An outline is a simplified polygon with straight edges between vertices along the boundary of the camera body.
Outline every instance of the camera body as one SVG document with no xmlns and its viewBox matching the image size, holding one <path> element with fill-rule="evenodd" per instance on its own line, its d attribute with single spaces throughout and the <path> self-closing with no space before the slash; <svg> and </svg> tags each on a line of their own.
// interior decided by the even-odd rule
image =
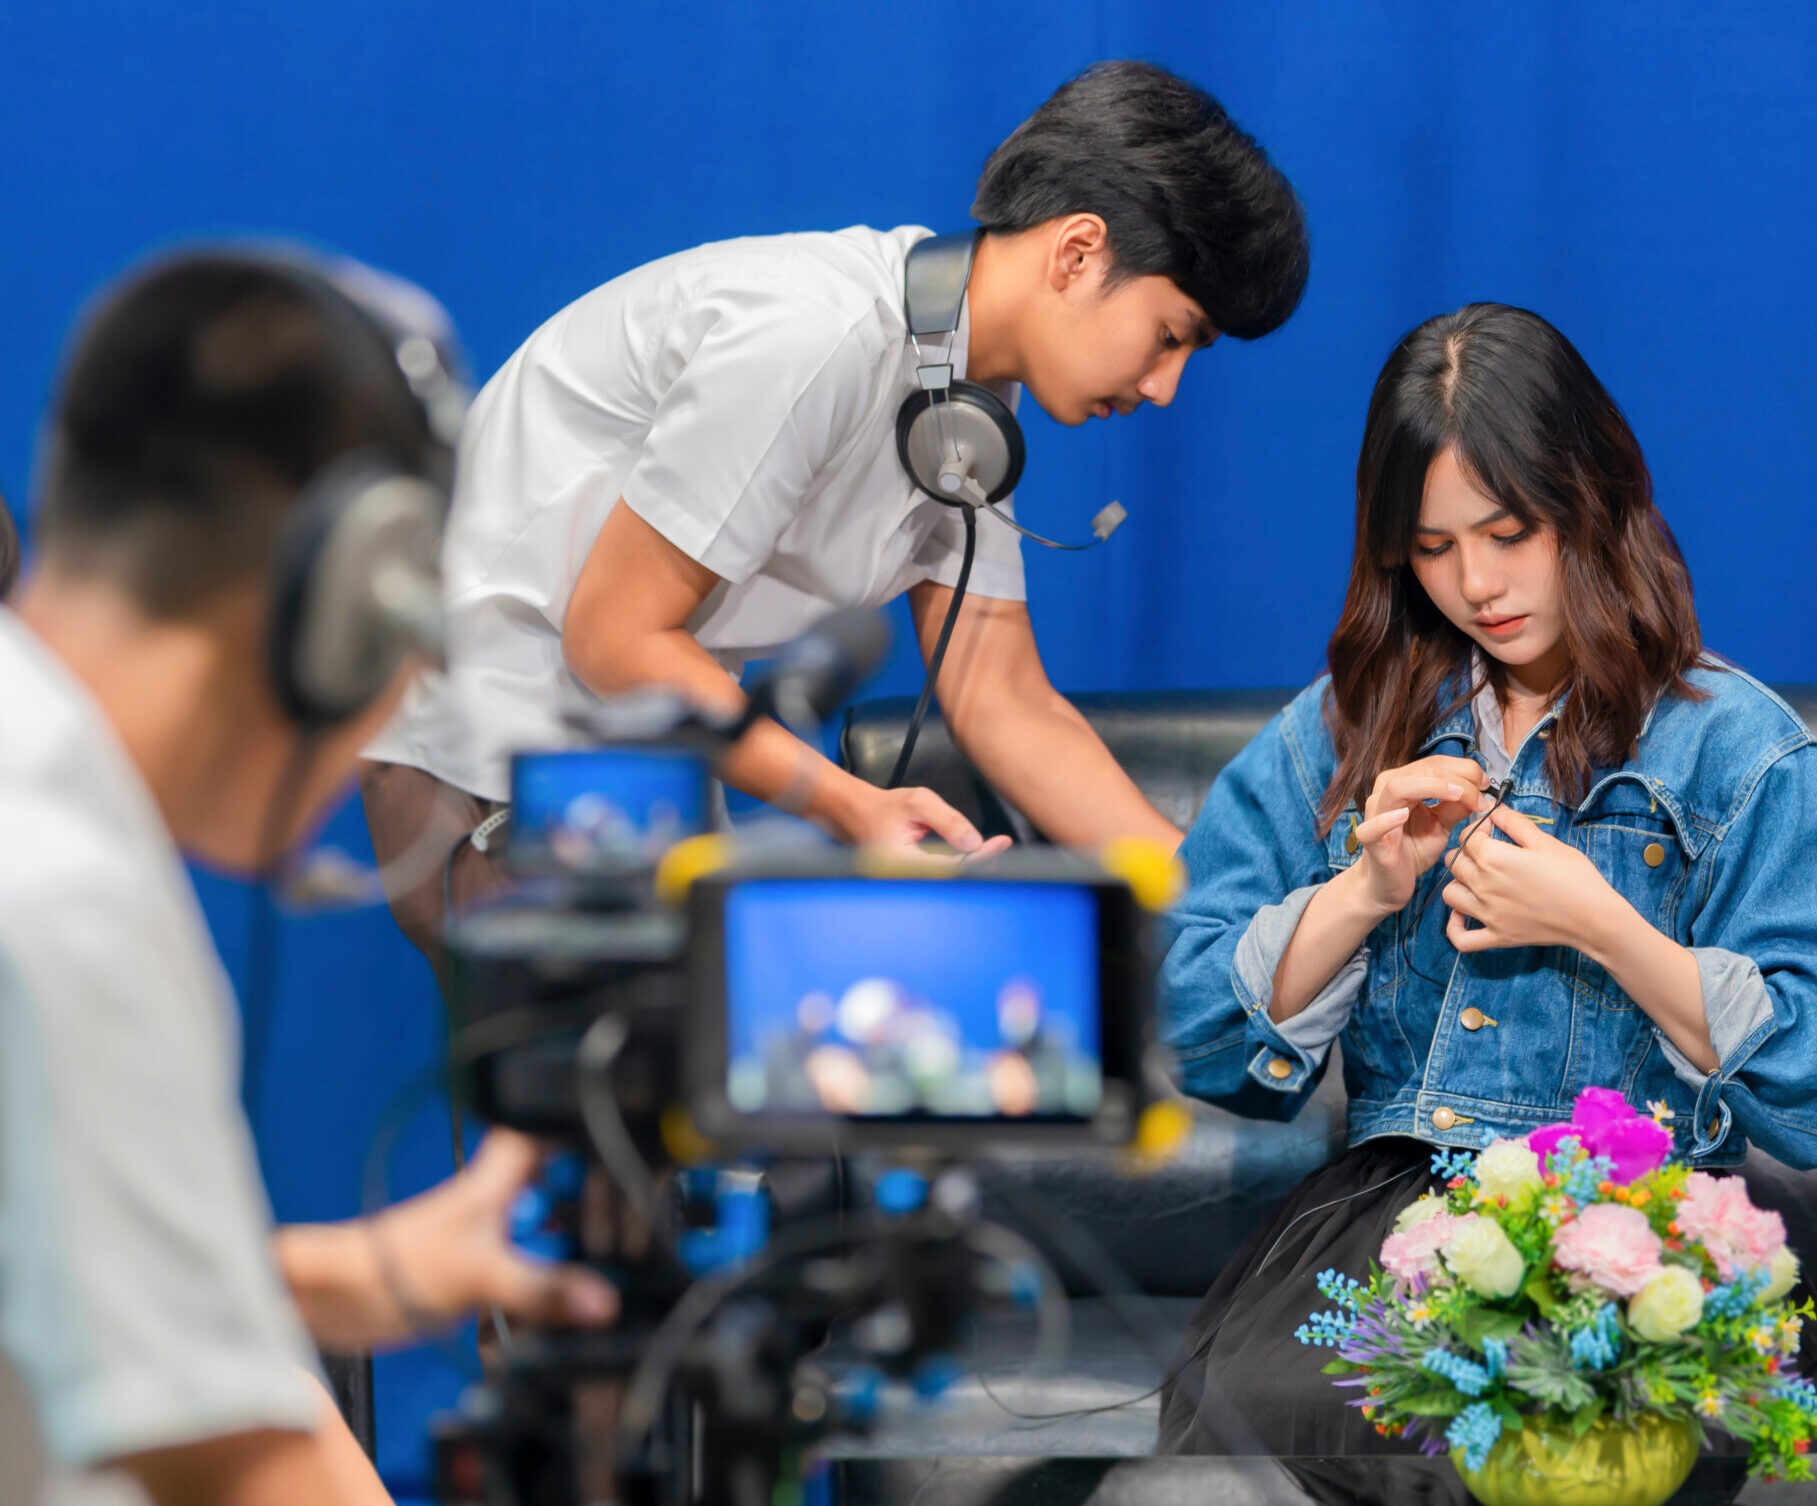
<svg viewBox="0 0 1817 1506">
<path fill-rule="evenodd" d="M 607 1248 L 583 1248 L 622 1288 L 625 1315 L 610 1334 L 520 1334 L 504 1378 L 438 1431 L 441 1486 L 449 1501 L 761 1501 L 818 1435 L 868 1425 L 874 1379 L 893 1374 L 926 1389 L 978 1309 L 1019 1304 L 1063 1308 L 1058 1282 L 1034 1246 L 986 1218 L 963 1163 L 989 1156 L 1128 1143 L 1156 1087 L 1150 917 L 1129 877 L 1085 855 L 1017 850 L 982 865 L 889 859 L 819 843 L 743 841 L 708 834 L 710 751 L 698 738 L 519 756 L 508 861 L 516 881 L 448 919 L 445 942 L 455 1091 L 484 1118 L 591 1150 L 600 1181 L 626 1206 Z M 820 1351 L 837 1323 L 857 1346 L 842 1373 Z M 894 1165 L 860 1194 L 849 1185 L 864 1164 Z M 610 1481 L 584 1480 L 578 1461 L 605 1457 Z M 603 1386 L 612 1400 L 603 1412 L 578 1400 Z"/>
</svg>

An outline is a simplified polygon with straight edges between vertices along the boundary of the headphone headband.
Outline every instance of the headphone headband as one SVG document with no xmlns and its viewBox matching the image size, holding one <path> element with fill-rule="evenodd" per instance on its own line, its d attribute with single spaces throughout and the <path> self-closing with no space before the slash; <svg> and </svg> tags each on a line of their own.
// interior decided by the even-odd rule
<svg viewBox="0 0 1817 1506">
<path fill-rule="evenodd" d="M 326 259 L 293 247 L 260 247 L 240 254 L 276 274 L 318 309 L 328 327 L 376 344 L 396 373 L 402 397 L 420 411 L 428 446 L 415 458 L 370 448 L 336 456 L 304 486 L 288 510 L 273 545 L 266 653 L 275 693 L 288 714 L 303 727 L 325 728 L 360 713 L 387 687 L 406 656 L 414 652 L 439 661 L 443 644 L 439 555 L 453 479 L 454 451 L 469 397 L 458 343 L 441 305 L 417 287 L 345 258 Z"/>
</svg>

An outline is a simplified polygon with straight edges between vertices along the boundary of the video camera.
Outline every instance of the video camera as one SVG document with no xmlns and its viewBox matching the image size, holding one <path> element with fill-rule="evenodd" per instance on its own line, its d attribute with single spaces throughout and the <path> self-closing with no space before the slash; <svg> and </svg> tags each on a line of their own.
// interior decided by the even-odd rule
<svg viewBox="0 0 1817 1506">
<path fill-rule="evenodd" d="M 508 888 L 449 918 L 446 941 L 456 1091 L 485 1119 L 571 1143 L 592 1155 L 591 1192 L 537 1204 L 532 1218 L 565 1254 L 594 1259 L 621 1286 L 625 1316 L 610 1332 L 516 1335 L 504 1374 L 438 1430 L 438 1483 L 445 1502 L 566 1506 L 575 1501 L 770 1503 L 777 1483 L 799 1477 L 801 1450 L 830 1431 L 868 1426 L 885 1375 L 934 1391 L 971 1313 L 998 1303 L 1034 1306 L 1048 1350 L 1064 1343 L 1065 1302 L 1043 1256 L 1016 1233 L 986 1220 L 964 1162 L 1035 1147 L 1127 1144 L 1151 1100 L 1153 1008 L 1147 913 L 1128 875 L 1074 853 L 1014 851 L 984 864 L 882 857 L 796 837 L 741 842 L 711 832 L 714 764 L 760 716 L 814 722 L 846 699 L 884 653 L 882 622 L 869 614 L 838 613 L 786 649 L 738 718 L 715 720 L 668 696 L 586 709 L 587 748 L 519 754 L 513 769 Z M 840 1325 L 845 1363 L 828 1358 L 833 1325 Z"/>
</svg>

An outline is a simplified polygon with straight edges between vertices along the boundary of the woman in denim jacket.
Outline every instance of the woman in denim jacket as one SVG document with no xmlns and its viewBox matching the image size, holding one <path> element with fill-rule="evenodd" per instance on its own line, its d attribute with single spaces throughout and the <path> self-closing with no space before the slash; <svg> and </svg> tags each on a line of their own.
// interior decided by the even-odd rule
<svg viewBox="0 0 1817 1506">
<path fill-rule="evenodd" d="M 1672 1129 L 1676 1151 L 1708 1169 L 1738 1164 L 1750 1140 L 1793 1166 L 1817 1164 L 1816 1042 L 1806 1022 L 1817 1009 L 1817 746 L 1797 715 L 1757 681 L 1703 652 L 1686 567 L 1654 503 L 1643 455 L 1620 410 L 1568 340 L 1534 314 L 1501 305 L 1473 305 L 1418 326 L 1394 350 L 1373 391 L 1359 463 L 1356 545 L 1345 609 L 1329 644 L 1330 675 L 1306 690 L 1224 770 L 1182 851 L 1192 878 L 1163 968 L 1168 1033 L 1187 1092 L 1255 1117 L 1291 1118 L 1309 1097 L 1341 1037 L 1351 1150 L 1298 1187 L 1219 1278 L 1198 1313 L 1163 1403 L 1162 1448 L 1215 1451 L 1222 1430 L 1199 1410 L 1233 1394 L 1273 1452 L 1353 1453 L 1384 1448 L 1291 1334 L 1317 1301 L 1316 1272 L 1366 1269 L 1398 1212 L 1425 1187 L 1433 1146 L 1477 1148 L 1568 1117 L 1583 1087 L 1612 1087 Z"/>
</svg>

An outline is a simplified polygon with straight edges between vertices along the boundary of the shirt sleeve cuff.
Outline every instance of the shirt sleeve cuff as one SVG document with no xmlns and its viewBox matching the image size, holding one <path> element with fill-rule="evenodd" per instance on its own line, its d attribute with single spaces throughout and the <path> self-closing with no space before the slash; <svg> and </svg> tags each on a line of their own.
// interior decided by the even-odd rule
<svg viewBox="0 0 1817 1506">
<path fill-rule="evenodd" d="M 1775 1026 L 1771 996 L 1755 961 L 1734 952 L 1713 948 L 1690 948 L 1698 966 L 1706 1023 L 1721 1075 L 1728 1076 L 1748 1058 Z M 1656 1028 L 1661 1047 L 1678 1078 L 1694 1089 L 1702 1089 L 1708 1075 L 1694 1065 Z"/>
<path fill-rule="evenodd" d="M 1275 972 L 1306 909 L 1321 886 L 1311 885 L 1290 892 L 1283 900 L 1258 911 L 1238 943 L 1233 964 L 1233 982 L 1249 1016 L 1249 1025 L 1265 1046 L 1251 1063 L 1250 1074 L 1264 1085 L 1283 1091 L 1298 1091 L 1323 1062 L 1331 1043 L 1344 1029 L 1363 986 L 1367 970 L 1367 949 L 1359 947 L 1305 1008 L 1283 1023 L 1269 1018 Z"/>
</svg>

